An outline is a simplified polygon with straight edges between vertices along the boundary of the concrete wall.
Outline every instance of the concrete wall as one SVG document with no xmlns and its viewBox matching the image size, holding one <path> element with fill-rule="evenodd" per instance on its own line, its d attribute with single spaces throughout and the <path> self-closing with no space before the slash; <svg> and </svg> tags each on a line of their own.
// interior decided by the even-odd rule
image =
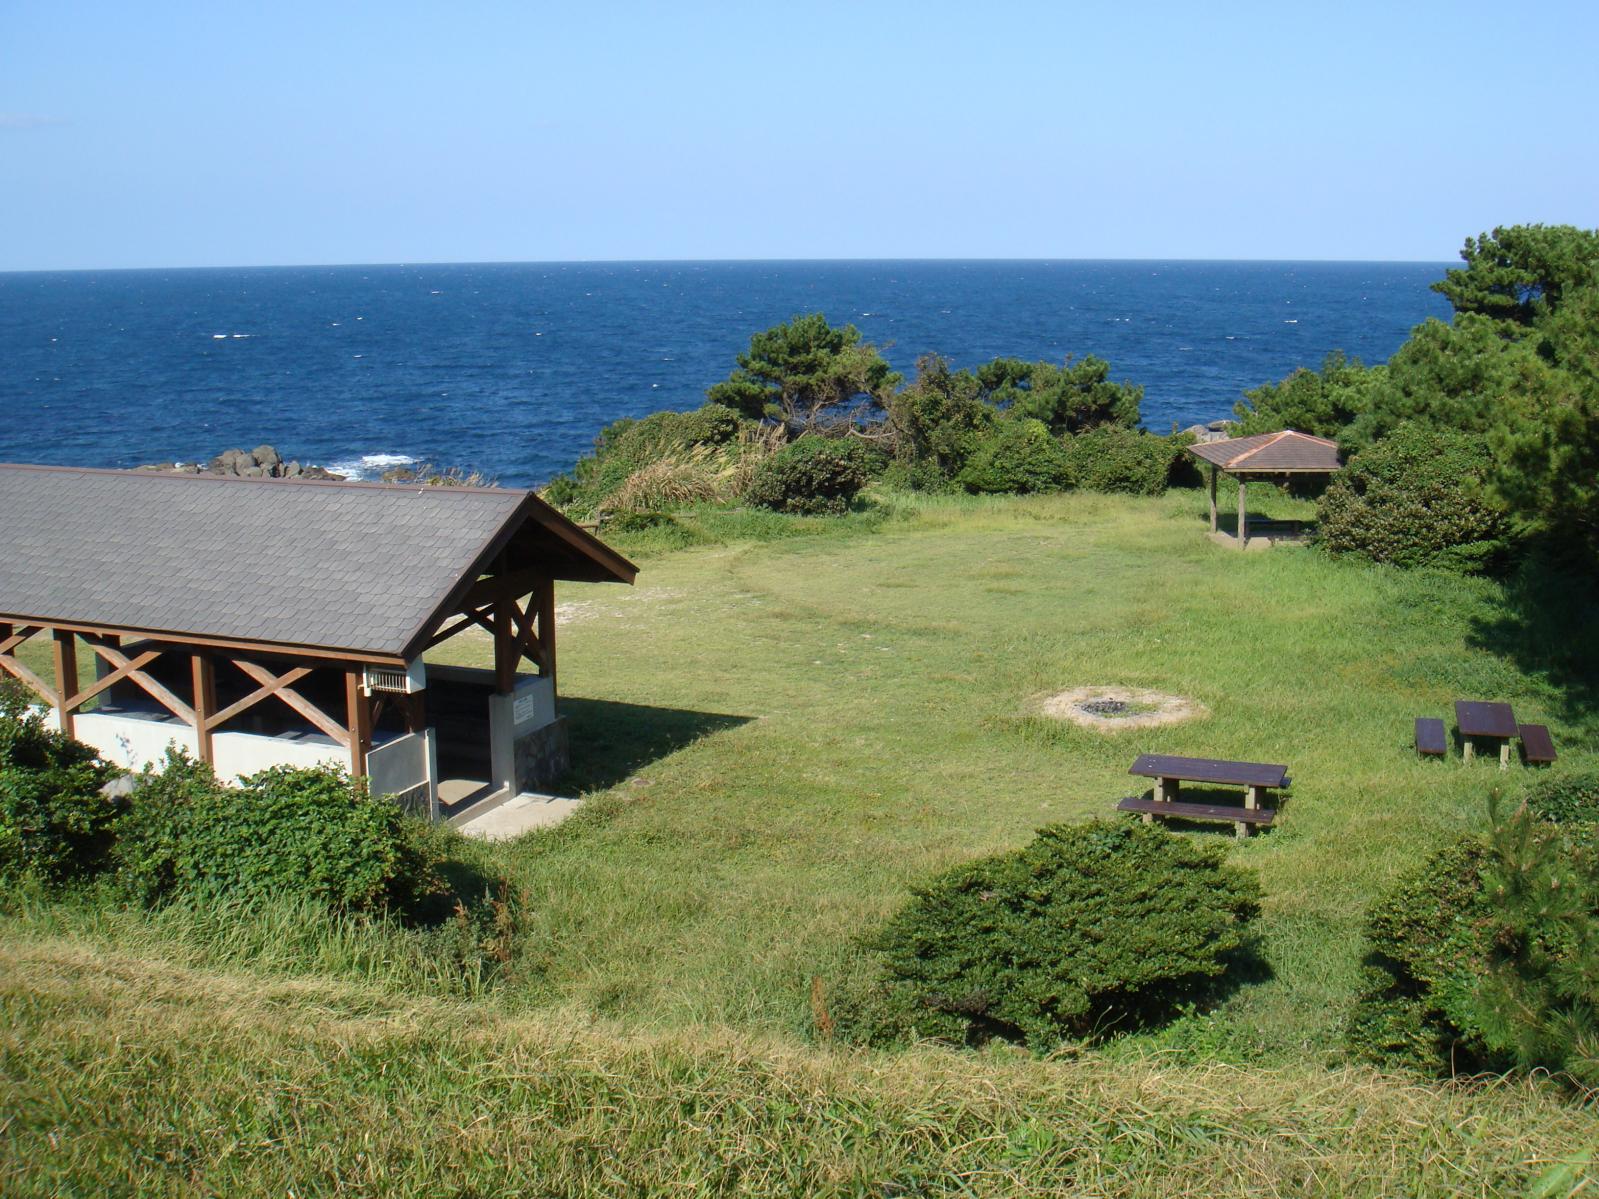
<svg viewBox="0 0 1599 1199">
<path fill-rule="evenodd" d="M 489 696 L 489 714 L 491 737 L 492 782 L 498 787 L 509 787 L 515 792 L 537 788 L 548 782 L 548 778 L 535 779 L 522 767 L 526 754 L 518 749 L 523 740 L 556 723 L 554 686 L 552 680 L 543 676 L 519 677 L 513 694 Z"/>
<path fill-rule="evenodd" d="M 176 719 L 158 720 L 90 712 L 76 715 L 74 723 L 76 739 L 94 747 L 107 761 L 134 771 L 161 762 L 169 745 L 175 745 L 196 757 L 198 753 L 196 736 L 188 725 Z"/>
<path fill-rule="evenodd" d="M 430 766 L 434 760 L 429 733 L 403 735 L 373 749 L 367 755 L 367 769 L 371 794 L 380 796 L 387 795 L 397 796 L 407 808 L 431 815 L 435 815 L 436 793 L 432 784 L 436 783 L 436 771 Z M 420 794 L 412 794 L 420 788 L 426 788 Z"/>
<path fill-rule="evenodd" d="M 349 752 L 318 732 L 273 736 L 223 731 L 213 735 L 214 768 L 218 778 L 230 783 L 273 766 L 312 767 L 326 763 L 347 768 Z M 184 722 L 115 714 L 87 713 L 76 717 L 76 738 L 96 748 L 109 761 L 132 770 L 160 764 L 169 745 L 175 745 L 196 757 L 198 749 L 194 732 Z M 401 735 L 377 746 L 367 755 L 373 794 L 401 794 L 429 781 L 430 746 L 425 735 Z"/>
</svg>

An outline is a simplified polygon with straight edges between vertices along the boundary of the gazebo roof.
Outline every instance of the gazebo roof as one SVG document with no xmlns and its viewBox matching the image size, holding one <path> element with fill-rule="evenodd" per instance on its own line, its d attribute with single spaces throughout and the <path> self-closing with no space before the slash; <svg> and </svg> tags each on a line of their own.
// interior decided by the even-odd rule
<svg viewBox="0 0 1599 1199">
<path fill-rule="evenodd" d="M 441 617 L 457 610 L 477 579 L 502 555 L 507 568 L 557 579 L 632 583 L 636 567 L 528 491 L 213 477 L 0 464 L 0 623 L 108 628 L 180 642 L 331 652 L 373 660 L 405 660 L 419 652 Z"/>
<path fill-rule="evenodd" d="M 1335 473 L 1342 467 L 1336 442 L 1292 430 L 1190 445 L 1187 452 L 1231 474 Z"/>
</svg>

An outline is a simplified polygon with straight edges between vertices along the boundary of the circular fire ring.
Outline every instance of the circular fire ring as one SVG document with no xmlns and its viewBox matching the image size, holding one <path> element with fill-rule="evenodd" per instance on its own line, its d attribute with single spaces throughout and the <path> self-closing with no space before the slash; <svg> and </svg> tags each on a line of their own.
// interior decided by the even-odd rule
<svg viewBox="0 0 1599 1199">
<path fill-rule="evenodd" d="M 1190 698 L 1141 689 L 1111 686 L 1072 688 L 1046 697 L 1039 706 L 1044 715 L 1103 732 L 1149 728 L 1178 723 L 1208 715 L 1208 709 Z"/>
</svg>

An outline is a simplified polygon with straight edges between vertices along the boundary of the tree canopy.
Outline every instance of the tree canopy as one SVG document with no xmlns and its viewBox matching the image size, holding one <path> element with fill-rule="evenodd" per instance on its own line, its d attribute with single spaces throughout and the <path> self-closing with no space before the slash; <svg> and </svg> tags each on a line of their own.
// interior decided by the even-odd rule
<svg viewBox="0 0 1599 1199">
<path fill-rule="evenodd" d="M 862 342 L 859 330 L 851 324 L 834 328 L 821 313 L 800 315 L 752 336 L 749 350 L 736 356 L 737 368 L 726 379 L 708 388 L 707 399 L 754 418 L 773 417 L 804 428 L 814 426 L 829 417 L 852 412 L 859 408 L 881 409 L 902 380 L 874 345 Z"/>
<path fill-rule="evenodd" d="M 1456 314 L 1474 314 L 1526 326 L 1559 309 L 1571 289 L 1590 285 L 1599 266 L 1599 230 L 1587 230 L 1568 225 L 1533 224 L 1495 228 L 1492 233 L 1467 239 L 1460 255 L 1467 266 L 1450 270 L 1432 289 L 1448 298 Z"/>
</svg>

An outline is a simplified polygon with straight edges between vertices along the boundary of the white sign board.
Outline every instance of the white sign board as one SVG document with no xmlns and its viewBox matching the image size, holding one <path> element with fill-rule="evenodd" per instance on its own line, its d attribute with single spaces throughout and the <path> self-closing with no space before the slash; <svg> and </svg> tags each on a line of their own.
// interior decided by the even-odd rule
<svg viewBox="0 0 1599 1199">
<path fill-rule="evenodd" d="M 532 690 L 515 698 L 513 704 L 513 725 L 520 726 L 534 719 L 537 713 L 537 693 Z"/>
</svg>

